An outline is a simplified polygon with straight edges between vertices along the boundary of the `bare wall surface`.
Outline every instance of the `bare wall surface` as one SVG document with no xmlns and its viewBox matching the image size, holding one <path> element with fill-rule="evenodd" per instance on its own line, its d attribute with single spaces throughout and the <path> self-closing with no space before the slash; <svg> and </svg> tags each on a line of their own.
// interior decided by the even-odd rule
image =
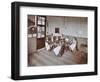
<svg viewBox="0 0 100 82">
<path fill-rule="evenodd" d="M 48 24 L 47 22 L 48 25 L 47 26 L 47 32 L 50 34 L 55 33 L 55 28 L 57 28 L 55 27 L 60 28 L 60 34 L 63 34 L 73 36 L 87 38 L 87 33 L 88 35 L 87 31 L 88 33 L 88 29 L 87 25 L 88 27 L 87 22 L 87 18 L 85 17 L 60 17 L 51 16 L 47 17 Z"/>
</svg>

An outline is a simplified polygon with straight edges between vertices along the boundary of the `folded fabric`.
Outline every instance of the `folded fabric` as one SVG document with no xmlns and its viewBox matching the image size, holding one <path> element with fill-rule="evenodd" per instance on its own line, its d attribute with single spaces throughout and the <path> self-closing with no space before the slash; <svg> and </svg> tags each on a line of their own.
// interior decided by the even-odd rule
<svg viewBox="0 0 100 82">
<path fill-rule="evenodd" d="M 77 43 L 75 39 L 73 39 L 73 43 L 69 46 L 72 51 L 76 48 L 76 43 Z"/>
<path fill-rule="evenodd" d="M 46 50 L 50 50 L 50 46 L 46 41 L 45 44 Z"/>
<path fill-rule="evenodd" d="M 59 46 L 53 49 L 53 50 L 56 56 L 59 55 L 60 49 L 61 51 L 61 46 Z"/>
</svg>

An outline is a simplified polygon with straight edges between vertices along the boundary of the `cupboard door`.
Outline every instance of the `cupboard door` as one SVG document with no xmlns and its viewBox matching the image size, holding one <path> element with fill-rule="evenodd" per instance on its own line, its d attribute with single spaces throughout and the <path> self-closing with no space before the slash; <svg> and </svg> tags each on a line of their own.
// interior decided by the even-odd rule
<svg viewBox="0 0 100 82">
<path fill-rule="evenodd" d="M 45 47 L 45 38 L 46 34 L 45 36 L 46 32 L 46 17 L 44 16 L 37 16 L 37 49 L 41 49 L 41 48 Z"/>
<path fill-rule="evenodd" d="M 37 41 L 37 49 L 41 49 L 41 48 L 45 47 L 45 39 L 43 38 L 38 38 Z"/>
</svg>

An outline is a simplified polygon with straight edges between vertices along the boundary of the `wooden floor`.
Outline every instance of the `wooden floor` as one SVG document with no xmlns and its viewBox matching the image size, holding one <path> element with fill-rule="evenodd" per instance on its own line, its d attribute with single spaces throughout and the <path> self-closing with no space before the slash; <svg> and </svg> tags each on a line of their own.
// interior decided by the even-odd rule
<svg viewBox="0 0 100 82">
<path fill-rule="evenodd" d="M 73 53 L 69 51 L 65 52 L 61 57 L 54 55 L 56 54 L 52 51 L 48 51 L 44 49 L 43 49 L 39 51 L 37 51 L 37 52 L 30 55 L 29 58 L 29 64 L 27 65 L 32 66 L 41 66 L 54 65 L 68 65 L 77 64 L 75 61 L 75 57 Z"/>
</svg>

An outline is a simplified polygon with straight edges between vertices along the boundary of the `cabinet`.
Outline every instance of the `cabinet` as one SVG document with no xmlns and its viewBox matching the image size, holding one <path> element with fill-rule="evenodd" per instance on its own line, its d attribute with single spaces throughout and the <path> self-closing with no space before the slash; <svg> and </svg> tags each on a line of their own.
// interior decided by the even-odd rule
<svg viewBox="0 0 100 82">
<path fill-rule="evenodd" d="M 41 49 L 41 48 L 45 47 L 45 43 L 46 29 L 46 16 L 37 16 L 37 49 Z"/>
<path fill-rule="evenodd" d="M 35 51 L 44 47 L 45 47 L 45 43 L 46 29 L 46 16 L 34 15 L 29 15 L 28 18 L 28 53 L 31 53 Z"/>
</svg>

